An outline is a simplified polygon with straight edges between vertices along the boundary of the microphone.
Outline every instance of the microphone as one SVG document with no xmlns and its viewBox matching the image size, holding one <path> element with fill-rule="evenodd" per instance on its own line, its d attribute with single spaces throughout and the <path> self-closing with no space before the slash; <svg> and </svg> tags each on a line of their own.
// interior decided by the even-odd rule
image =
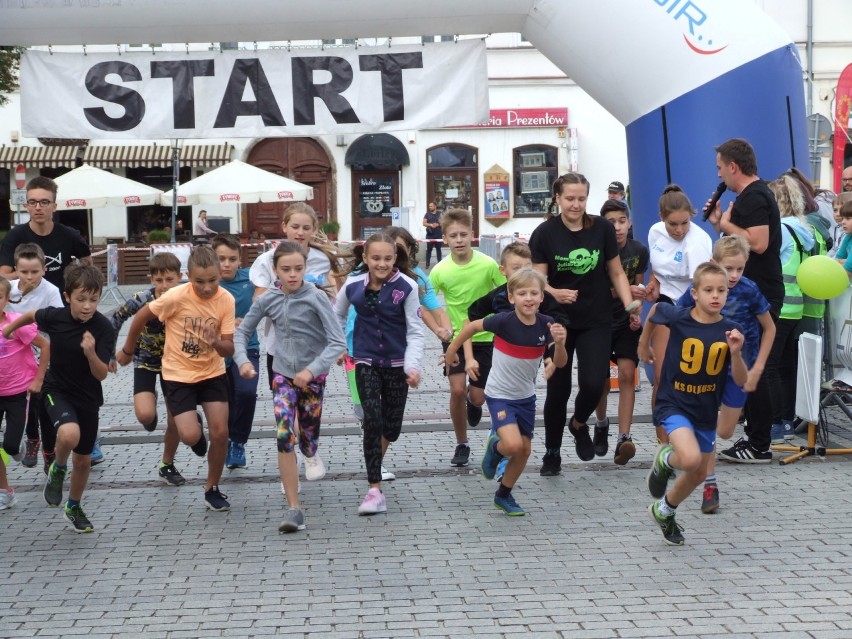
<svg viewBox="0 0 852 639">
<path fill-rule="evenodd" d="M 707 221 L 721 197 L 727 189 L 725 182 L 721 182 L 717 187 L 711 198 L 711 199 L 707 206 L 704 210 L 703 221 Z"/>
</svg>

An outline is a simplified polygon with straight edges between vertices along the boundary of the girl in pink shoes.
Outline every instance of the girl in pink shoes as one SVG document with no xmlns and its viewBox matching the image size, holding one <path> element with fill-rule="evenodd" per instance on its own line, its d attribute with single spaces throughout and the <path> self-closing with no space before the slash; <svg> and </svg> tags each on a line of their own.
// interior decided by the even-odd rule
<svg viewBox="0 0 852 639">
<path fill-rule="evenodd" d="M 360 516 L 387 512 L 386 498 L 381 489 L 382 459 L 390 444 L 399 438 L 409 386 L 415 389 L 419 384 L 424 338 L 423 324 L 419 312 L 420 304 L 416 279 L 410 271 L 407 251 L 397 245 L 391 237 L 384 234 L 374 234 L 363 245 L 355 248 L 353 263 L 358 265 L 337 294 L 335 310 L 344 330 L 350 305 L 356 310 L 352 344 L 352 355 L 355 365 L 356 382 L 363 410 L 363 445 L 369 488 L 359 508 Z"/>
</svg>

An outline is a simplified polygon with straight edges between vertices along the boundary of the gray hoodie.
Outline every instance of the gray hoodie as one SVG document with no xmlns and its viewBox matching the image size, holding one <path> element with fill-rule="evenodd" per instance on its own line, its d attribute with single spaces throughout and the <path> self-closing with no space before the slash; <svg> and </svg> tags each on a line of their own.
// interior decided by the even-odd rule
<svg viewBox="0 0 852 639">
<path fill-rule="evenodd" d="M 301 288 L 292 294 L 288 294 L 276 288 L 255 299 L 248 313 L 237 328 L 234 338 L 235 348 L 234 361 L 240 366 L 249 362 L 246 352 L 247 341 L 263 317 L 268 317 L 273 325 L 276 337 L 272 368 L 276 372 L 291 379 L 300 371 L 306 368 L 315 376 L 327 374 L 332 363 L 346 351 L 346 342 L 327 294 L 312 284 L 304 283 Z"/>
</svg>

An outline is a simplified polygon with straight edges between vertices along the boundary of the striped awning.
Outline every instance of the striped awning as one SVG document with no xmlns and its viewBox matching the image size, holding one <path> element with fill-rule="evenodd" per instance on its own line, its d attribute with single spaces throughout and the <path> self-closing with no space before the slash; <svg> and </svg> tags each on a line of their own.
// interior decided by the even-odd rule
<svg viewBox="0 0 852 639">
<path fill-rule="evenodd" d="M 14 169 L 17 164 L 23 164 L 29 168 L 55 168 L 68 167 L 72 168 L 76 166 L 76 160 L 80 147 L 75 145 L 49 146 L 8 146 L 2 145 L 0 149 L 0 168 Z"/>
<path fill-rule="evenodd" d="M 172 163 L 172 146 L 159 144 L 133 146 L 88 146 L 85 151 L 84 162 L 93 166 L 101 168 L 144 167 L 170 167 Z M 217 167 L 229 162 L 233 147 L 229 142 L 219 144 L 185 144 L 180 149 L 180 162 L 182 166 L 199 167 Z"/>
</svg>

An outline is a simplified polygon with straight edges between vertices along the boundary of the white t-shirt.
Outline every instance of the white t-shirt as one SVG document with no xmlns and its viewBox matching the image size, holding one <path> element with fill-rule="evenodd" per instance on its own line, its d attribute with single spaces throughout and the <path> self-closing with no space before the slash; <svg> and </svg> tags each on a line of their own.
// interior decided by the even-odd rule
<svg viewBox="0 0 852 639">
<path fill-rule="evenodd" d="M 330 258 L 320 250 L 309 246 L 306 268 L 305 281 L 314 283 L 320 286 L 327 287 L 330 283 L 330 275 L 331 265 Z M 275 250 L 271 249 L 259 255 L 251 266 L 249 272 L 249 279 L 254 286 L 260 288 L 272 288 L 277 280 L 272 260 Z M 274 343 L 275 333 L 272 329 L 273 325 L 271 321 L 267 321 L 264 330 L 266 349 L 268 354 L 274 354 Z"/>
<path fill-rule="evenodd" d="M 652 270 L 660 285 L 660 293 L 675 301 L 690 288 L 695 269 L 702 263 L 709 261 L 712 256 L 712 241 L 709 235 L 700 227 L 691 222 L 688 231 L 682 240 L 676 240 L 670 236 L 666 230 L 664 222 L 660 221 L 652 226 L 648 235 L 648 245 Z"/>
<path fill-rule="evenodd" d="M 60 291 L 56 286 L 44 279 L 40 283 L 37 287 L 22 297 L 19 287 L 19 279 L 10 280 L 11 287 L 10 302 L 20 299 L 18 303 L 11 303 L 7 307 L 8 310 L 19 313 L 25 313 L 29 311 L 50 307 L 62 308 L 64 305 Z"/>
</svg>

